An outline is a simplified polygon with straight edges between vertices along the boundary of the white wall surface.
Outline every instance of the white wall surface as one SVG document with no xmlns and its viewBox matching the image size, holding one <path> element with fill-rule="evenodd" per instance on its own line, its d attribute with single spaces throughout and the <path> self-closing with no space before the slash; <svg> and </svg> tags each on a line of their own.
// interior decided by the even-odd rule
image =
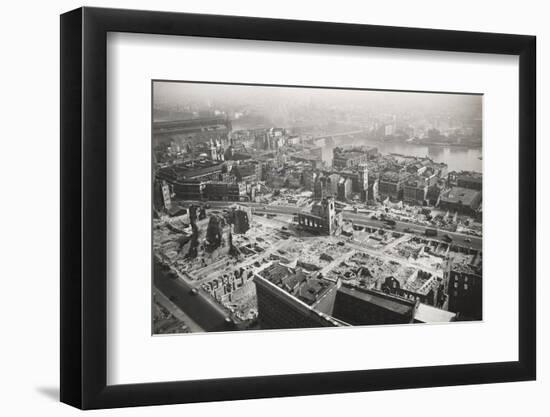
<svg viewBox="0 0 550 417">
<path fill-rule="evenodd" d="M 2 341 L 0 345 L 0 415 L 75 415 L 78 411 L 58 402 L 59 294 L 59 14 L 82 5 L 75 1 L 64 0 L 55 2 L 7 2 L 3 4 L 0 28 L 2 89 L 1 94 L 1 153 L 0 174 L 3 196 L 0 217 L 0 276 L 2 280 L 0 310 Z M 548 135 L 548 121 L 542 119 L 550 94 L 550 85 L 543 72 L 549 73 L 550 34 L 544 2 L 526 0 L 518 2 L 464 0 L 460 2 L 390 0 L 382 2 L 357 2 L 342 0 L 335 2 L 284 0 L 265 2 L 250 0 L 206 0 L 191 2 L 161 0 L 153 1 L 89 1 L 85 5 L 96 6 L 334 21 L 433 28 L 530 34 L 538 37 L 538 230 L 539 285 L 538 322 L 538 381 L 534 382 L 291 398 L 99 411 L 93 415 L 169 416 L 182 414 L 208 416 L 288 415 L 309 414 L 332 416 L 343 413 L 357 414 L 425 416 L 442 415 L 446 417 L 487 414 L 505 416 L 530 415 L 548 415 L 547 393 L 550 389 L 549 340 L 550 305 L 543 303 L 542 295 L 550 290 L 550 284 L 544 279 L 550 271 L 543 259 L 550 249 L 550 221 L 539 214 L 550 209 L 550 192 L 544 186 L 550 179 L 550 168 L 541 164 L 549 157 L 550 147 L 541 139 Z"/>
</svg>

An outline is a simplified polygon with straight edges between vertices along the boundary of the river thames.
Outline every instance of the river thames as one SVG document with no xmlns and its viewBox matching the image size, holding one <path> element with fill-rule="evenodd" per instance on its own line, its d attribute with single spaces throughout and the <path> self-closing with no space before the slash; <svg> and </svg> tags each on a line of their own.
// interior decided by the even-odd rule
<svg viewBox="0 0 550 417">
<path fill-rule="evenodd" d="M 427 156 L 437 162 L 447 164 L 449 172 L 462 170 L 482 172 L 482 168 L 483 162 L 480 158 L 482 157 L 482 147 L 472 148 L 454 146 L 424 145 L 390 142 L 373 142 L 366 140 L 356 140 L 352 141 L 342 140 L 338 140 L 336 144 L 323 146 L 323 160 L 328 164 L 332 164 L 332 152 L 334 147 L 344 145 L 363 145 L 376 147 L 381 154 L 389 154 L 394 153 L 409 156 L 423 157 Z"/>
</svg>

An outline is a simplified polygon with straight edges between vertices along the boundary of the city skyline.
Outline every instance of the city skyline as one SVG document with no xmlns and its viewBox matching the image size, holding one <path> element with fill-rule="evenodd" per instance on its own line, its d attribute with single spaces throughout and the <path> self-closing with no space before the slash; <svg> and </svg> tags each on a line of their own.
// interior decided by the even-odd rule
<svg viewBox="0 0 550 417">
<path fill-rule="evenodd" d="M 419 119 L 424 118 L 433 120 L 419 120 L 426 125 L 432 123 L 445 123 L 445 118 L 454 118 L 448 122 L 457 125 L 467 123 L 471 125 L 482 122 L 482 94 L 455 94 L 431 92 L 414 92 L 371 90 L 364 89 L 356 90 L 316 87 L 287 87 L 256 85 L 221 84 L 174 82 L 154 82 L 153 95 L 153 121 L 171 120 L 172 116 L 185 119 L 197 117 L 199 107 L 202 112 L 211 111 L 232 119 L 238 127 L 241 123 L 244 128 L 264 127 L 262 123 L 258 123 L 258 118 L 268 119 L 263 123 L 287 127 L 298 126 L 304 123 L 319 123 L 345 120 L 356 123 L 368 123 L 372 117 L 387 115 L 403 118 L 403 123 L 412 118 Z M 256 118 L 252 123 L 238 120 L 245 116 Z M 166 113 L 171 111 L 173 115 L 166 118 Z"/>
<path fill-rule="evenodd" d="M 343 103 L 365 104 L 371 101 L 384 101 L 390 105 L 409 106 L 427 105 L 431 107 L 450 106 L 481 106 L 482 93 L 463 93 L 389 90 L 373 89 L 351 89 L 343 87 L 287 86 L 256 84 L 210 83 L 175 81 L 154 81 L 153 102 L 158 105 L 176 105 L 184 103 L 206 103 L 214 101 L 230 101 L 236 106 L 249 105 L 251 100 L 262 99 L 266 101 L 289 102 L 295 102 L 308 104 L 314 101 L 336 105 Z"/>
</svg>

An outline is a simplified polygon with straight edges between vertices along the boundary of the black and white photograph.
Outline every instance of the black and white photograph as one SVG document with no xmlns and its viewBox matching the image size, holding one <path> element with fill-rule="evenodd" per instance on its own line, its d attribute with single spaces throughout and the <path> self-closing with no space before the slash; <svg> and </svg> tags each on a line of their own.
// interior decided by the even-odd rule
<svg viewBox="0 0 550 417">
<path fill-rule="evenodd" d="M 472 92 L 431 92 L 220 83 L 171 80 L 152 80 L 152 304 L 152 335 L 191 333 L 359 326 L 451 323 L 483 320 L 483 94 Z"/>
</svg>

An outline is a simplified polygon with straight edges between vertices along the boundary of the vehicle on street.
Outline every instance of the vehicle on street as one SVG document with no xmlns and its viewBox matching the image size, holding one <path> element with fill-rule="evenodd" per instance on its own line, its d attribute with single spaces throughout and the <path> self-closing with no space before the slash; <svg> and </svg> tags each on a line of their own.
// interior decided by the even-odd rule
<svg viewBox="0 0 550 417">
<path fill-rule="evenodd" d="M 452 242 L 453 241 L 452 237 L 447 234 L 446 233 L 443 237 L 444 240 L 448 242 Z"/>
<path fill-rule="evenodd" d="M 428 236 L 437 236 L 438 234 L 438 230 L 436 229 L 426 228 L 425 231 L 425 235 Z"/>
</svg>

